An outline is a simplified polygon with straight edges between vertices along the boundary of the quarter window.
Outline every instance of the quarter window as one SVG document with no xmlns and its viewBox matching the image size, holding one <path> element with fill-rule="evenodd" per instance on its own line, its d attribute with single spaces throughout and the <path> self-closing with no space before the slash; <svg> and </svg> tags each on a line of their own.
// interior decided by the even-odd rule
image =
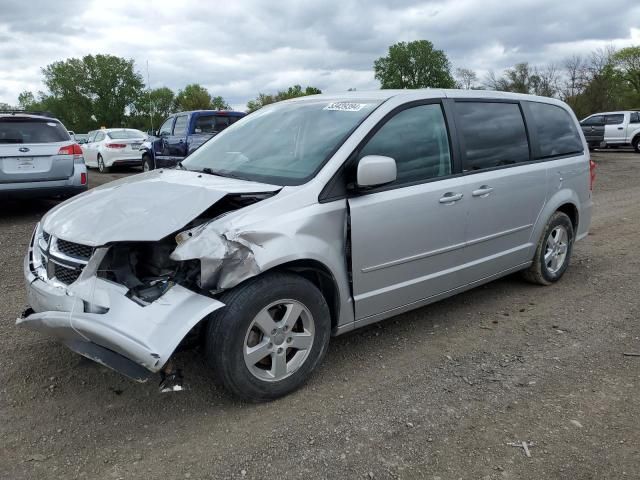
<svg viewBox="0 0 640 480">
<path fill-rule="evenodd" d="M 393 185 L 401 185 L 451 174 L 451 157 L 446 126 L 441 106 L 437 104 L 429 104 L 409 108 L 398 113 L 389 120 L 377 131 L 360 152 L 359 158 L 369 155 L 378 155 L 391 157 L 395 159 L 397 167 L 397 179 Z"/>
<path fill-rule="evenodd" d="M 562 108 L 556 105 L 541 103 L 529 102 L 529 110 L 532 116 L 535 130 L 537 135 L 537 140 L 539 151 L 539 157 L 543 158 L 573 153 L 578 153 L 583 151 L 583 146 L 574 122 L 570 115 Z"/>
<path fill-rule="evenodd" d="M 605 118 L 605 124 L 608 125 L 618 125 L 623 123 L 624 119 L 624 114 L 614 114 L 612 115 L 606 115 Z"/>
<path fill-rule="evenodd" d="M 463 158 L 463 171 L 472 171 L 486 169 L 529 161 L 530 157 L 528 141 L 523 118 L 518 104 L 512 103 L 470 102 L 457 102 L 455 106 L 464 153 Z"/>
</svg>

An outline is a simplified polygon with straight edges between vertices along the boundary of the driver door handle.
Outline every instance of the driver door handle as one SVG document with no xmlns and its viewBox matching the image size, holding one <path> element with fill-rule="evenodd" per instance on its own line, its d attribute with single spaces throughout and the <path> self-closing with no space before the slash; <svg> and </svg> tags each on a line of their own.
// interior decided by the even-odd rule
<svg viewBox="0 0 640 480">
<path fill-rule="evenodd" d="M 462 199 L 463 198 L 463 194 L 461 193 L 447 192 L 439 199 L 439 203 L 444 204 L 452 204 Z"/>
<path fill-rule="evenodd" d="M 493 188 L 487 185 L 483 185 L 478 189 L 472 191 L 472 196 L 477 197 L 484 197 L 489 195 L 493 190 Z"/>
</svg>

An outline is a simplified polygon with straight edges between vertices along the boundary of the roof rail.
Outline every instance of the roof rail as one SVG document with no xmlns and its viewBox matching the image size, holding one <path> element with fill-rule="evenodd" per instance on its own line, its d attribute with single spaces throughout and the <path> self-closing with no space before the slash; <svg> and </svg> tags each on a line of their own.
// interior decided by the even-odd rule
<svg viewBox="0 0 640 480">
<path fill-rule="evenodd" d="M 50 112 L 46 111 L 37 111 L 22 109 L 9 109 L 7 110 L 0 110 L 0 114 L 13 114 L 11 115 L 20 114 L 24 114 L 37 115 L 46 117 L 55 118 L 55 115 Z"/>
</svg>

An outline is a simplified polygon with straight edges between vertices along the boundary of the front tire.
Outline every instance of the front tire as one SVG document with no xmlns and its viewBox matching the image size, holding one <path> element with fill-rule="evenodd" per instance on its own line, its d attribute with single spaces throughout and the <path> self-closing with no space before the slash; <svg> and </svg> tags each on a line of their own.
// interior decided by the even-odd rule
<svg viewBox="0 0 640 480">
<path fill-rule="evenodd" d="M 142 167 L 143 171 L 150 171 L 155 169 L 155 166 L 153 161 L 150 155 L 146 154 L 144 154 L 142 158 Z"/>
<path fill-rule="evenodd" d="M 216 377 L 228 391 L 241 399 L 254 402 L 273 400 L 294 391 L 305 383 L 326 354 L 330 337 L 331 325 L 330 313 L 325 298 L 315 285 L 301 276 L 287 273 L 269 273 L 248 281 L 222 295 L 220 299 L 227 306 L 211 316 L 206 330 L 205 345 L 206 358 Z"/>
<path fill-rule="evenodd" d="M 98 169 L 100 173 L 109 173 L 110 169 L 109 167 L 105 166 L 104 161 L 101 155 L 99 153 L 97 157 Z"/>
<path fill-rule="evenodd" d="M 632 140 L 632 145 L 636 153 L 640 153 L 640 136 L 637 137 Z"/>
<path fill-rule="evenodd" d="M 569 217 L 565 213 L 557 211 L 552 216 L 547 224 L 543 233 L 538 243 L 532 265 L 526 270 L 522 272 L 525 279 L 533 283 L 546 286 L 556 282 L 560 279 L 568 267 L 570 260 L 574 239 L 574 232 L 573 225 Z"/>
</svg>

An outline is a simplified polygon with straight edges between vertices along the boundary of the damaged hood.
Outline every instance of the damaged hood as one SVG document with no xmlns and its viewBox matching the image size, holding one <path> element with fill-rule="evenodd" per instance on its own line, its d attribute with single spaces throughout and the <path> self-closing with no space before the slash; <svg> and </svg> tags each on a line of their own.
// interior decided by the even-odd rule
<svg viewBox="0 0 640 480">
<path fill-rule="evenodd" d="M 149 172 L 124 178 L 93 189 L 59 205 L 46 214 L 43 220 L 43 227 L 46 232 L 62 239 L 94 247 L 113 242 L 126 241 L 156 241 L 179 230 L 226 195 L 231 194 L 276 192 L 282 187 L 182 170 L 155 170 Z"/>
</svg>

